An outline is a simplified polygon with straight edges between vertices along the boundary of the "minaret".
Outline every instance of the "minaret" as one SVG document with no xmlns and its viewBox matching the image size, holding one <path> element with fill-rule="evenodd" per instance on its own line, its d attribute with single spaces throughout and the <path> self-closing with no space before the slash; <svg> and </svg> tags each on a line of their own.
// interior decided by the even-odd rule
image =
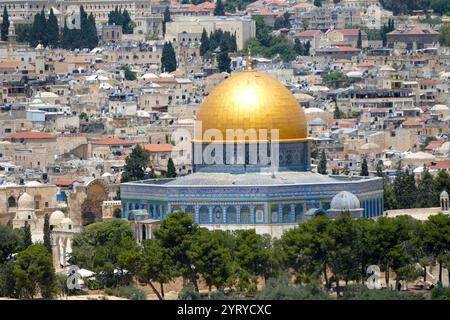
<svg viewBox="0 0 450 320">
<path fill-rule="evenodd" d="M 43 45 L 39 43 L 36 48 L 35 50 L 36 54 L 35 59 L 35 70 L 36 74 L 43 74 L 45 71 L 45 58 L 44 47 Z"/>
<path fill-rule="evenodd" d="M 14 44 L 16 41 L 16 36 L 14 22 L 12 21 L 10 21 L 10 25 L 8 29 L 8 40 L 9 44 Z"/>
</svg>

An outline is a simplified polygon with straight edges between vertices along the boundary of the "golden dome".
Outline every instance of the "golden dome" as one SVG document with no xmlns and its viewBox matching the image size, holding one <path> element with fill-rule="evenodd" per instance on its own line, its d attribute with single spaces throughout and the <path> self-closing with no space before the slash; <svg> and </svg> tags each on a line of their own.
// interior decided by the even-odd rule
<svg viewBox="0 0 450 320">
<path fill-rule="evenodd" d="M 227 129 L 241 129 L 245 131 L 254 128 L 259 136 L 260 129 L 267 129 L 269 136 L 272 129 L 279 129 L 279 140 L 287 142 L 307 140 L 307 128 L 305 116 L 301 107 L 290 91 L 278 81 L 266 74 L 253 71 L 245 71 L 236 73 L 220 83 L 216 88 L 212 90 L 204 102 L 197 115 L 197 120 L 201 121 L 202 129 L 202 136 L 204 141 L 209 140 L 205 135 L 205 131 L 209 129 L 219 129 L 223 136 L 223 140 L 227 140 L 226 135 Z M 203 139 L 195 139 L 198 141 Z"/>
</svg>

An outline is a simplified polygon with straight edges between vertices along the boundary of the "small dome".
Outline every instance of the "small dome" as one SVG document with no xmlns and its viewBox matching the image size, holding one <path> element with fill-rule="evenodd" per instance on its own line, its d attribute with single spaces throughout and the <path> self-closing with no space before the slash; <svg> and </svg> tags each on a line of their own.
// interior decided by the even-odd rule
<svg viewBox="0 0 450 320">
<path fill-rule="evenodd" d="M 323 119 L 319 118 L 315 118 L 315 119 L 311 121 L 310 125 L 313 126 L 322 126 L 326 125 L 325 121 Z"/>
<path fill-rule="evenodd" d="M 64 218 L 61 222 L 62 225 L 66 225 L 73 224 L 72 220 L 69 218 Z"/>
<path fill-rule="evenodd" d="M 65 217 L 64 213 L 58 210 L 55 210 L 51 215 L 49 221 L 50 225 L 55 226 L 56 226 L 60 225 L 65 218 Z"/>
<path fill-rule="evenodd" d="M 37 181 L 30 181 L 26 183 L 25 186 L 29 186 L 33 187 L 36 186 L 40 186 L 43 184 Z"/>
<path fill-rule="evenodd" d="M 20 197 L 18 201 L 18 209 L 33 209 L 34 211 L 34 198 L 29 194 L 25 192 Z"/>
<path fill-rule="evenodd" d="M 354 194 L 347 191 L 342 191 L 333 197 L 333 198 L 330 205 L 331 209 L 344 211 L 349 210 L 360 209 L 360 202 L 359 200 Z"/>
<path fill-rule="evenodd" d="M 443 190 L 440 195 L 440 197 L 449 197 L 449 194 L 444 190 Z"/>
</svg>

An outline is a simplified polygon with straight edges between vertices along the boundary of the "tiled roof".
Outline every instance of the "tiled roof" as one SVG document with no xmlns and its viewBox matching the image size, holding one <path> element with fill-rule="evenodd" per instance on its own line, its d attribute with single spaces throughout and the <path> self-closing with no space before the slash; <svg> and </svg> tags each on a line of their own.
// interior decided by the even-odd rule
<svg viewBox="0 0 450 320">
<path fill-rule="evenodd" d="M 0 69 L 14 69 L 22 62 L 13 60 L 8 60 L 6 61 L 0 61 Z"/>
<path fill-rule="evenodd" d="M 5 139 L 56 139 L 56 136 L 43 132 L 16 132 L 18 133 L 11 134 L 5 137 Z"/>
<path fill-rule="evenodd" d="M 144 147 L 147 150 L 151 152 L 172 152 L 175 147 L 173 145 L 169 144 L 145 144 Z"/>
<path fill-rule="evenodd" d="M 131 145 L 136 143 L 131 141 L 130 141 L 117 138 L 118 137 L 109 137 L 101 140 L 93 141 L 92 144 L 97 145 Z"/>
</svg>

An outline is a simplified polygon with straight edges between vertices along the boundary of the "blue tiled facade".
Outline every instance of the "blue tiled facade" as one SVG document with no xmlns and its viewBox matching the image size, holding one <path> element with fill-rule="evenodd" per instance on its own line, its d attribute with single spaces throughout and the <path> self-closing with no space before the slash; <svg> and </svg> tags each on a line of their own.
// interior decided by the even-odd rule
<svg viewBox="0 0 450 320">
<path fill-rule="evenodd" d="M 340 178 L 332 183 L 301 183 L 288 185 L 252 186 L 216 186 L 208 185 L 190 186 L 170 185 L 171 179 L 163 181 L 146 181 L 134 183 L 126 183 L 121 185 L 122 213 L 123 219 L 133 220 L 133 210 L 140 209 L 147 210 L 149 219 L 163 219 L 171 212 L 182 211 L 188 213 L 197 224 L 255 224 L 290 224 L 305 221 L 305 211 L 315 208 L 329 209 L 331 199 L 339 192 L 345 190 L 355 194 L 359 199 L 364 210 L 364 217 L 370 218 L 379 216 L 383 214 L 383 181 L 379 178 Z M 210 173 L 213 180 L 214 173 Z"/>
</svg>

